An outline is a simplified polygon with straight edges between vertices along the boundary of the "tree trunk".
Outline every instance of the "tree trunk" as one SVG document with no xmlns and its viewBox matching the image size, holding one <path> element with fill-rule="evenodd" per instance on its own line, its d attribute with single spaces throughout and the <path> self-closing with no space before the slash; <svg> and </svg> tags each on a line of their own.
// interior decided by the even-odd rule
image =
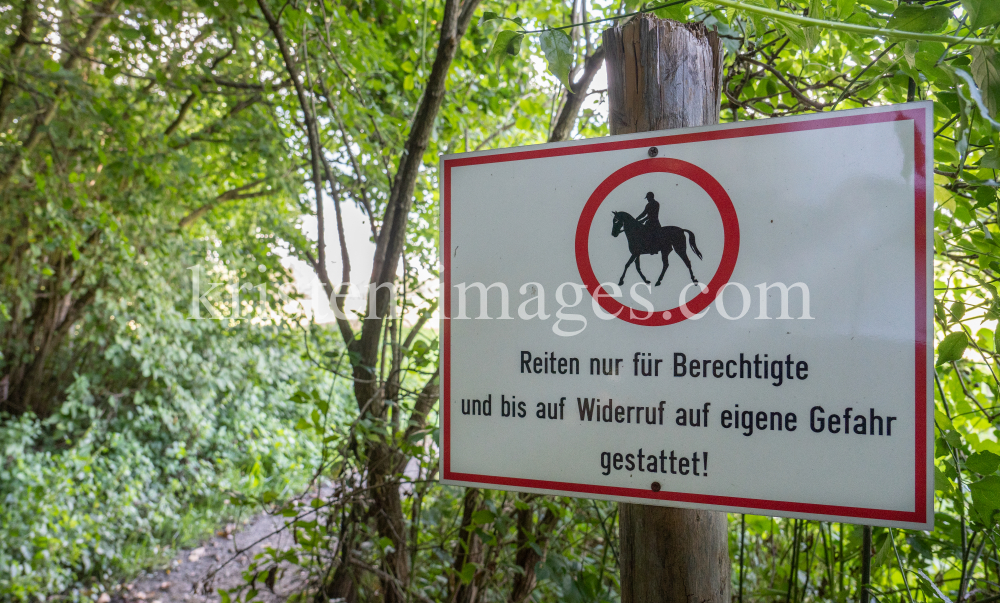
<svg viewBox="0 0 1000 603">
<path fill-rule="evenodd" d="M 608 74 L 610 134 L 619 134 L 717 124 L 719 119 L 722 65 L 720 38 L 699 24 L 683 24 L 643 14 L 624 25 L 607 29 L 603 35 Z M 622 503 L 619 512 L 621 589 L 622 603 L 727 603 L 730 599 L 730 564 L 728 552 L 727 520 L 726 513 L 650 506 Z"/>
</svg>

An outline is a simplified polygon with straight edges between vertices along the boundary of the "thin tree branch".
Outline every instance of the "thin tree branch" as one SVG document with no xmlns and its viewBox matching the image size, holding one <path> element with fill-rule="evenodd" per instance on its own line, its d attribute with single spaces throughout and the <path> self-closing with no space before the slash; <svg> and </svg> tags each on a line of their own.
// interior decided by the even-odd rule
<svg viewBox="0 0 1000 603">
<path fill-rule="evenodd" d="M 354 339 L 354 333 L 349 321 L 344 313 L 345 301 L 345 296 L 349 290 L 351 269 L 349 253 L 343 222 L 339 196 L 333 174 L 325 155 L 321 157 L 326 178 L 330 188 L 330 193 L 334 204 L 336 225 L 341 252 L 342 268 L 341 282 L 335 302 L 337 312 L 336 317 L 339 330 L 346 345 L 350 345 Z"/>
<path fill-rule="evenodd" d="M 328 297 L 332 296 L 334 290 L 326 268 L 326 253 L 323 193 L 321 177 L 319 136 L 314 114 L 300 78 L 297 64 L 292 56 L 280 24 L 269 8 L 266 0 L 258 0 L 258 4 L 278 45 L 285 66 L 293 83 L 305 121 L 305 127 L 310 149 L 312 180 L 316 199 L 317 231 L 317 258 L 318 274 Z"/>
<path fill-rule="evenodd" d="M 317 78 L 320 90 L 327 106 L 337 123 L 341 136 L 342 141 L 352 167 L 355 181 L 361 193 L 362 204 L 368 216 L 371 230 L 373 238 L 377 238 L 377 231 L 375 225 L 374 213 L 368 196 L 367 189 L 362 178 L 360 167 L 351 149 L 347 137 L 346 128 L 335 105 L 333 104 L 331 95 L 322 78 Z M 389 180 L 391 188 L 391 176 Z"/>
<path fill-rule="evenodd" d="M 405 240 L 408 214 L 413 202 L 413 193 L 416 181 L 437 115 L 444 97 L 448 72 L 457 49 L 459 41 L 466 31 L 480 0 L 467 0 L 460 10 L 457 0 L 446 0 L 440 25 L 441 31 L 436 57 L 410 131 L 386 208 L 376 245 L 371 282 L 376 284 L 375 315 L 366 317 L 357 349 L 358 361 L 356 365 L 356 396 L 359 402 L 372 397 L 370 368 L 376 364 L 383 317 L 389 308 L 390 292 L 380 285 L 393 283 Z"/>
<path fill-rule="evenodd" d="M 180 125 L 198 96 L 196 92 L 191 92 L 182 104 L 175 119 L 167 127 L 164 132 L 164 137 L 168 137 L 173 134 Z"/>
<path fill-rule="evenodd" d="M 241 112 L 262 100 L 262 97 L 258 94 L 254 95 L 236 103 L 225 116 L 203 129 L 190 135 L 186 138 L 182 139 L 170 145 L 174 150 L 185 148 L 195 142 L 226 142 L 213 140 L 209 137 L 219 132 L 222 128 L 225 122 Z"/>
<path fill-rule="evenodd" d="M 402 345 L 402 349 L 406 350 L 410 348 L 413 342 L 419 334 L 422 328 L 431 317 L 437 306 L 437 300 L 434 300 L 430 306 L 420 313 L 417 321 L 408 334 Z"/>
<path fill-rule="evenodd" d="M 409 424 L 404 433 L 404 441 L 407 441 L 419 432 L 425 429 L 427 416 L 430 411 L 439 398 L 440 387 L 438 381 L 438 374 L 434 374 L 428 381 L 417 396 L 415 404 L 409 418 Z"/>
<path fill-rule="evenodd" d="M 772 66 L 749 57 L 742 57 L 743 60 L 762 68 L 773 74 L 789 91 L 796 98 L 801 102 L 817 110 L 823 110 L 826 105 L 822 103 L 809 98 L 802 93 L 799 89 L 786 79 L 782 73 Z"/>
<path fill-rule="evenodd" d="M 585 60 L 582 74 L 578 81 L 574 83 L 575 92 L 571 90 L 566 90 L 564 99 L 554 126 L 549 137 L 549 142 L 555 142 L 569 139 L 583 103 L 587 96 L 588 90 L 596 74 L 600 69 L 604 61 L 605 50 L 603 45 Z"/>
<path fill-rule="evenodd" d="M 253 198 L 274 194 L 273 190 L 265 189 L 249 192 L 244 192 L 263 183 L 266 179 L 260 179 L 245 185 L 232 189 L 220 194 L 216 198 L 209 202 L 204 204 L 191 212 L 179 221 L 178 228 L 182 229 L 186 228 L 202 217 L 217 206 L 222 203 L 233 200 Z"/>
</svg>

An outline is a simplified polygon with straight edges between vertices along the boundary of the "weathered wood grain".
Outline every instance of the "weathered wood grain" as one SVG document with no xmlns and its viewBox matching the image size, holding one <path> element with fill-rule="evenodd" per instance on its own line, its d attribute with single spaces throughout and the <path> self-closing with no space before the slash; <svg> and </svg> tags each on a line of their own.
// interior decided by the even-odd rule
<svg viewBox="0 0 1000 603">
<path fill-rule="evenodd" d="M 620 547 L 619 555 L 622 603 L 728 603 L 730 599 L 730 580 L 731 566 L 728 552 L 727 517 L 723 512 L 671 508 L 621 503 L 619 507 Z"/>
<path fill-rule="evenodd" d="M 603 42 L 606 52 L 610 109 L 609 122 L 611 135 L 714 124 L 719 122 L 722 53 L 720 41 L 715 32 L 709 32 L 700 24 L 685 24 L 641 14 L 623 26 L 616 26 L 603 31 Z"/>
</svg>

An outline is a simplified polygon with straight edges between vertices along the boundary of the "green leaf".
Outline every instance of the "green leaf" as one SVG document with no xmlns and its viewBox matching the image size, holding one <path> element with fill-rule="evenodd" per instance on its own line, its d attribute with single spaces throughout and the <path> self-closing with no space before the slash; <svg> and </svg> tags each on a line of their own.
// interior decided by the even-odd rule
<svg viewBox="0 0 1000 603">
<path fill-rule="evenodd" d="M 936 32 L 944 29 L 952 15 L 951 11 L 947 8 L 942 6 L 927 8 L 918 5 L 902 4 L 893 13 L 887 24 L 887 28 L 918 32 Z"/>
<path fill-rule="evenodd" d="M 1000 118 L 1000 62 L 995 48 L 977 47 L 972 48 L 973 59 L 971 66 L 972 76 L 982 94 L 984 103 L 991 116 L 995 118 Z"/>
<path fill-rule="evenodd" d="M 972 108 L 972 103 L 978 106 L 982 117 L 990 123 L 995 130 L 1000 130 L 1000 122 L 993 119 L 979 88 L 974 79 L 973 76 L 961 69 L 953 68 L 949 68 L 956 80 L 956 84 L 959 84 L 958 80 L 962 80 L 968 85 L 969 93 L 969 99 L 965 96 L 960 85 L 955 85 L 958 92 L 958 97 L 962 106 L 963 119 L 960 121 L 962 130 L 968 130 L 969 126 L 965 122 L 971 114 Z M 967 131 L 961 136 L 968 136 Z"/>
<path fill-rule="evenodd" d="M 774 112 L 774 108 L 767 103 L 761 102 L 757 102 L 753 104 L 756 110 L 769 115 Z"/>
<path fill-rule="evenodd" d="M 896 6 L 888 0 L 858 0 L 858 3 L 868 6 L 882 13 L 892 13 Z"/>
<path fill-rule="evenodd" d="M 1000 304 L 995 299 L 991 304 L 984 317 L 986 321 L 987 320 L 995 320 L 1000 319 Z M 998 349 L 997 347 L 996 334 L 994 334 L 994 349 Z"/>
<path fill-rule="evenodd" d="M 974 513 L 978 515 L 981 522 L 985 525 L 991 525 L 993 514 L 1000 510 L 1000 477 L 996 476 L 989 476 L 977 482 L 968 484 L 972 494 L 973 502 L 972 506 Z"/>
<path fill-rule="evenodd" d="M 850 16 L 854 11 L 856 0 L 837 0 L 837 17 L 842 20 Z"/>
<path fill-rule="evenodd" d="M 987 290 L 991 299 L 995 302 L 998 300 L 998 293 L 995 285 L 991 283 L 986 282 L 981 278 L 977 276 L 976 279 L 979 284 Z M 987 187 L 983 187 L 988 190 L 992 190 Z"/>
<path fill-rule="evenodd" d="M 61 67 L 59 63 L 50 59 L 46 59 L 44 62 L 44 68 L 49 71 L 54 73 L 59 71 Z"/>
<path fill-rule="evenodd" d="M 805 42 L 804 49 L 810 51 L 814 50 L 820 41 L 821 37 L 819 28 L 815 27 L 804 27 L 803 32 Z"/>
<path fill-rule="evenodd" d="M 491 11 L 484 11 L 478 23 L 481 24 L 491 20 L 502 19 L 501 15 L 495 12 Z"/>
<path fill-rule="evenodd" d="M 482 509 L 473 513 L 472 519 L 473 523 L 478 525 L 482 525 L 490 523 L 495 519 L 495 514 L 491 511 L 487 509 Z"/>
<path fill-rule="evenodd" d="M 1000 22 L 1000 3 L 995 0 L 962 0 L 962 7 L 969 13 L 970 17 L 967 23 L 971 29 L 975 30 L 991 26 Z"/>
<path fill-rule="evenodd" d="M 942 592 L 935 582 L 921 570 L 917 569 L 917 573 L 920 575 L 920 584 L 926 584 L 926 587 L 943 601 L 947 603 L 951 603 L 950 598 Z"/>
<path fill-rule="evenodd" d="M 954 487 L 951 481 L 945 473 L 935 466 L 935 478 L 934 480 L 935 490 L 948 494 L 953 491 Z"/>
<path fill-rule="evenodd" d="M 670 19 L 681 22 L 686 21 L 689 10 L 689 6 L 684 4 L 678 4 L 676 5 L 668 6 L 652 11 L 654 15 L 662 19 Z"/>
<path fill-rule="evenodd" d="M 960 359 L 968 344 L 968 339 L 964 331 L 959 331 L 950 334 L 944 338 L 938 346 L 938 356 L 937 365 Z"/>
<path fill-rule="evenodd" d="M 540 45 L 548 63 L 550 72 L 560 80 L 567 89 L 572 90 L 571 82 L 568 80 L 574 56 L 571 38 L 561 30 L 545 30 L 540 37 Z"/>
<path fill-rule="evenodd" d="M 460 578 L 463 584 L 468 585 L 472 580 L 475 576 L 476 570 L 476 565 L 472 563 L 467 562 L 463 567 L 459 575 Z"/>
<path fill-rule="evenodd" d="M 976 191 L 974 195 L 976 202 L 975 208 L 986 208 L 997 200 L 996 193 L 996 189 L 988 186 L 981 186 Z M 982 166 L 982 162 L 980 162 L 980 166 Z"/>
<path fill-rule="evenodd" d="M 995 147 L 986 152 L 980 161 L 979 166 L 986 169 L 1000 169 L 1000 149 Z"/>
<path fill-rule="evenodd" d="M 479 22 L 480 24 L 492 20 L 503 20 L 511 22 L 521 26 L 524 24 L 524 19 L 520 17 L 508 18 L 492 11 L 485 11 Z"/>
<path fill-rule="evenodd" d="M 989 451 L 980 451 L 968 457 L 966 461 L 966 467 L 970 470 L 983 475 L 988 475 L 996 472 L 1000 465 L 1000 456 Z"/>
<path fill-rule="evenodd" d="M 521 45 L 524 35 L 519 33 L 512 37 L 506 47 L 506 53 L 510 56 L 516 56 L 519 54 Z"/>
<path fill-rule="evenodd" d="M 809 17 L 820 19 L 825 19 L 826 15 L 823 0 L 811 0 L 809 7 Z"/>
<path fill-rule="evenodd" d="M 904 50 L 903 54 L 907 63 L 911 69 L 915 67 L 916 59 L 916 55 L 919 49 L 919 42 L 914 40 L 907 40 L 904 44 Z"/>
<path fill-rule="evenodd" d="M 805 48 L 808 44 L 803 28 L 796 24 L 786 23 L 779 22 L 782 28 L 791 41 L 800 48 Z"/>
<path fill-rule="evenodd" d="M 960 300 L 953 303 L 950 309 L 950 313 L 953 321 L 960 321 L 964 315 L 966 311 L 966 307 L 963 301 Z"/>
<path fill-rule="evenodd" d="M 893 551 L 892 543 L 887 530 L 880 544 L 876 546 L 876 552 L 872 559 L 872 567 L 880 567 L 889 561 Z"/>
<path fill-rule="evenodd" d="M 492 47 L 488 54 L 488 60 L 496 65 L 494 66 L 498 71 L 505 59 L 509 56 L 515 56 L 519 53 L 521 44 L 524 34 L 515 31 L 507 30 L 501 30 L 497 34 Z"/>
</svg>

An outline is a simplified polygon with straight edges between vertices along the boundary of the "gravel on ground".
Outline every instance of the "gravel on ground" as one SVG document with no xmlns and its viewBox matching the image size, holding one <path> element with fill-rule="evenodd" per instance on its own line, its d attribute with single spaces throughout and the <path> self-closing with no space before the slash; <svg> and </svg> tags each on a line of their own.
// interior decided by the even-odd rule
<svg viewBox="0 0 1000 603">
<path fill-rule="evenodd" d="M 110 594 L 103 594 L 97 603 L 214 603 L 222 600 L 218 589 L 228 590 L 246 584 L 243 574 L 255 556 L 270 547 L 283 551 L 293 545 L 293 540 L 290 531 L 278 529 L 283 525 L 284 518 L 261 513 L 243 526 L 229 524 L 212 538 L 193 548 L 179 551 L 164 569 L 148 572 L 129 583 L 120 585 Z M 256 585 L 259 592 L 257 600 L 267 603 L 282 603 L 290 596 L 302 590 L 305 585 L 305 573 L 298 567 L 283 567 L 276 580 L 272 591 L 259 580 Z"/>
</svg>

